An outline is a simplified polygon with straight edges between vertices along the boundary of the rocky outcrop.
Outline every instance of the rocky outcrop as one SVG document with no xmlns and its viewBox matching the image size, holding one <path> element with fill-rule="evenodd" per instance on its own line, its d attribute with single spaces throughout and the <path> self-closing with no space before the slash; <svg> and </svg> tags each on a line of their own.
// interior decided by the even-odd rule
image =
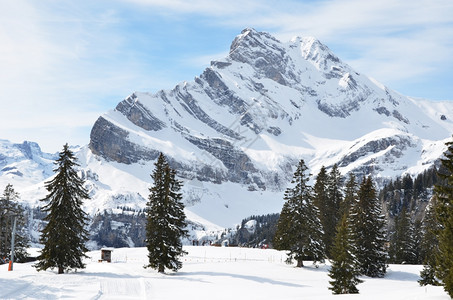
<svg viewBox="0 0 453 300">
<path fill-rule="evenodd" d="M 127 164 L 135 163 L 141 160 L 146 160 L 151 161 L 157 159 L 160 152 L 156 150 L 147 148 L 143 146 L 129 141 L 128 139 L 129 133 L 125 130 L 120 128 L 102 117 L 100 117 L 95 123 L 91 131 L 89 147 L 93 153 L 100 156 L 109 161 L 114 161 Z"/>
<path fill-rule="evenodd" d="M 166 127 L 166 124 L 155 116 L 142 104 L 137 100 L 137 95 L 133 94 L 121 102 L 117 105 L 116 110 L 120 112 L 125 116 L 134 124 L 148 131 L 158 131 Z"/>
<path fill-rule="evenodd" d="M 245 153 L 234 147 L 234 145 L 227 141 L 219 138 L 207 139 L 201 139 L 189 135 L 185 135 L 185 138 L 200 149 L 210 154 L 217 159 L 223 166 L 215 166 L 216 160 L 210 163 L 211 167 L 218 168 L 226 167 L 227 171 L 225 174 L 225 179 L 232 182 L 248 184 L 254 183 L 261 188 L 265 187 L 264 184 L 257 176 L 251 176 L 259 171 L 254 166 L 251 160 Z"/>
</svg>

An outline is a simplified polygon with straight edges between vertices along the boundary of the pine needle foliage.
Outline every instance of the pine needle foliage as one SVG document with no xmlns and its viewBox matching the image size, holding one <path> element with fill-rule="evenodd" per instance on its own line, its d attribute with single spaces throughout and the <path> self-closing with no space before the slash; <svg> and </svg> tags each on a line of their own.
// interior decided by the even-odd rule
<svg viewBox="0 0 453 300">
<path fill-rule="evenodd" d="M 150 189 L 149 201 L 147 203 L 147 208 L 146 243 L 148 251 L 149 264 L 145 266 L 156 269 L 161 273 L 165 273 L 165 268 L 176 271 L 182 267 L 182 263 L 178 257 L 188 253 L 182 250 L 182 238 L 187 237 L 187 231 L 185 228 L 187 224 L 182 201 L 182 195 L 180 192 L 182 185 L 181 181 L 176 179 L 176 171 L 170 168 L 163 154 L 161 152 L 155 165 L 155 169 L 151 176 L 153 180 L 153 185 Z"/>
<path fill-rule="evenodd" d="M 420 273 L 420 280 L 417 281 L 421 286 L 430 285 L 438 286 L 442 285 L 436 276 L 436 257 L 438 256 L 439 248 L 439 244 L 438 235 L 441 228 L 439 223 L 436 217 L 436 206 L 437 200 L 434 196 L 426 210 L 427 209 L 425 216 L 423 220 L 421 229 L 422 233 L 421 246 L 421 257 L 423 257 L 423 269 Z"/>
<path fill-rule="evenodd" d="M 340 216 L 349 215 L 349 212 L 352 205 L 357 201 L 358 183 L 356 182 L 356 178 L 354 174 L 353 173 L 349 173 L 349 177 L 345 185 L 344 196 L 343 200 L 340 204 L 339 214 Z"/>
<path fill-rule="evenodd" d="M 335 164 L 328 175 L 327 184 L 328 200 L 326 208 L 327 208 L 327 218 L 323 224 L 325 240 L 324 241 L 326 245 L 326 252 L 329 256 L 333 255 L 331 251 L 335 237 L 336 233 L 336 228 L 341 218 L 340 206 L 343 201 L 343 193 L 342 189 L 343 183 L 343 179 L 337 165 Z"/>
<path fill-rule="evenodd" d="M 391 263 L 400 264 L 416 264 L 417 262 L 415 227 L 410 214 L 404 206 L 400 213 L 395 219 L 395 230 L 392 235 L 390 240 L 389 259 Z"/>
<path fill-rule="evenodd" d="M 350 211 L 349 220 L 352 236 L 354 243 L 354 253 L 357 259 L 360 272 L 364 275 L 371 277 L 383 277 L 386 272 L 386 266 L 387 252 L 385 246 L 386 241 L 384 232 L 385 230 L 385 219 L 381 212 L 381 207 L 378 201 L 376 192 L 371 177 L 366 177 L 362 182 L 359 189 L 357 199 L 352 205 Z"/>
<path fill-rule="evenodd" d="M 445 143 L 448 148 L 441 160 L 442 166 L 439 170 L 438 176 L 441 180 L 441 183 L 435 186 L 435 194 L 437 198 L 436 213 L 437 220 L 440 224 L 440 230 L 438 231 L 439 249 L 436 258 L 436 275 L 441 280 L 446 292 L 453 298 L 453 141 Z"/>
<path fill-rule="evenodd" d="M 326 168 L 322 166 L 316 178 L 315 183 L 313 187 L 313 202 L 315 206 L 319 209 L 319 218 L 324 232 L 323 235 L 323 242 L 326 248 L 326 253 L 328 253 L 332 247 L 335 234 L 335 228 L 336 224 L 332 224 L 332 219 L 330 202 L 327 184 L 328 184 L 328 176 Z"/>
<path fill-rule="evenodd" d="M 337 226 L 337 233 L 335 237 L 332 254 L 332 266 L 328 274 L 333 280 L 329 282 L 331 286 L 329 288 L 333 294 L 355 294 L 359 292 L 356 286 L 363 281 L 359 278 L 360 272 L 357 267 L 358 263 L 352 251 L 352 244 L 347 214 L 345 214 Z"/>
<path fill-rule="evenodd" d="M 85 245 L 88 240 L 88 233 L 85 227 L 88 221 L 88 217 L 82 208 L 83 200 L 89 198 L 87 190 L 83 187 L 84 181 L 78 177 L 76 169 L 78 165 L 73 152 L 69 148 L 68 144 L 65 144 L 55 163 L 57 167 L 54 171 L 56 174 L 53 179 L 44 184 L 49 194 L 42 201 L 48 203 L 42 207 L 42 211 L 49 213 L 44 219 L 47 223 L 41 233 L 40 241 L 44 246 L 38 258 L 38 262 L 35 266 L 38 271 L 57 268 L 59 275 L 70 269 L 84 269 L 85 265 L 82 260 L 87 257 L 85 254 L 88 250 Z"/>
<path fill-rule="evenodd" d="M 309 175 L 304 174 L 308 169 L 303 160 L 301 160 L 298 165 L 292 181 L 294 187 L 286 189 L 284 198 L 286 202 L 284 203 L 277 226 L 276 233 L 274 239 L 274 247 L 279 250 L 289 250 L 287 263 L 290 263 L 294 258 L 297 262 L 297 267 L 303 267 L 303 260 L 311 260 L 315 263 L 324 261 L 325 257 L 325 247 L 322 239 L 323 235 L 322 226 L 319 216 L 319 211 L 313 202 L 312 188 L 308 185 Z"/>
</svg>

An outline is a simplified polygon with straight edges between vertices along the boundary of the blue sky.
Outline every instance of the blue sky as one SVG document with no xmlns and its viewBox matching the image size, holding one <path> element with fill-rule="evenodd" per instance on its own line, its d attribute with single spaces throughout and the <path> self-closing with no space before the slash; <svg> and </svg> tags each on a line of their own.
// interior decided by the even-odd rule
<svg viewBox="0 0 453 300">
<path fill-rule="evenodd" d="M 0 105 L 2 113 L 0 120 L 0 138 L 18 142 L 29 140 L 39 142 L 44 151 L 53 152 L 59 151 L 64 143 L 84 145 L 88 143 L 90 129 L 99 115 L 115 107 L 117 103 L 134 91 L 156 92 L 161 89 L 170 89 L 183 80 L 190 81 L 201 73 L 211 60 L 226 56 L 233 38 L 247 27 L 252 27 L 259 31 L 267 31 L 284 42 L 295 36 L 314 36 L 329 47 L 335 54 L 358 71 L 376 79 L 391 88 L 405 95 L 435 100 L 453 100 L 453 0 L 383 0 L 379 1 L 357 0 L 304 1 L 228 0 L 174 0 L 80 0 L 76 1 L 24 0 L 0 1 Z"/>
</svg>

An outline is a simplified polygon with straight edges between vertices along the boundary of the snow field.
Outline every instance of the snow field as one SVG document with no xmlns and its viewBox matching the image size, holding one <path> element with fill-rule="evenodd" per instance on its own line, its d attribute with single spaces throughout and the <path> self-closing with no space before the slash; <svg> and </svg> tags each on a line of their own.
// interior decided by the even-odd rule
<svg viewBox="0 0 453 300">
<path fill-rule="evenodd" d="M 88 252 L 90 258 L 86 260 L 86 269 L 59 275 L 54 270 L 37 272 L 31 263 L 22 264 L 16 263 L 12 272 L 7 272 L 7 265 L 0 265 L 0 299 L 187 299 L 365 299 L 418 299 L 427 299 L 444 300 L 450 299 L 441 287 L 420 287 L 417 282 L 422 265 L 390 265 L 385 279 L 362 277 L 365 282 L 358 286 L 360 295 L 332 295 L 328 287 L 330 264 L 321 264 L 317 269 L 309 262 L 305 262 L 306 267 L 301 269 L 285 263 L 286 256 L 284 252 L 271 249 L 256 249 L 229 247 L 195 246 L 183 247 L 189 254 L 182 258 L 183 268 L 177 273 L 169 271 L 165 274 L 159 274 L 155 270 L 142 268 L 147 262 L 147 248 L 128 248 L 114 249 L 112 256 L 112 263 L 98 262 L 100 251 Z"/>
</svg>

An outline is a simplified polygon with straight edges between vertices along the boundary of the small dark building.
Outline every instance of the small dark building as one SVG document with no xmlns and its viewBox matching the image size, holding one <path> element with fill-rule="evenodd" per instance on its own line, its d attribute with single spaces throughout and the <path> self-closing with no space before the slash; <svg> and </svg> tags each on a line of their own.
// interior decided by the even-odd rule
<svg viewBox="0 0 453 300">
<path fill-rule="evenodd" d="M 110 263 L 111 261 L 111 256 L 113 249 L 107 248 L 103 248 L 105 249 L 101 249 L 101 260 L 99 261 L 106 261 Z"/>
</svg>

